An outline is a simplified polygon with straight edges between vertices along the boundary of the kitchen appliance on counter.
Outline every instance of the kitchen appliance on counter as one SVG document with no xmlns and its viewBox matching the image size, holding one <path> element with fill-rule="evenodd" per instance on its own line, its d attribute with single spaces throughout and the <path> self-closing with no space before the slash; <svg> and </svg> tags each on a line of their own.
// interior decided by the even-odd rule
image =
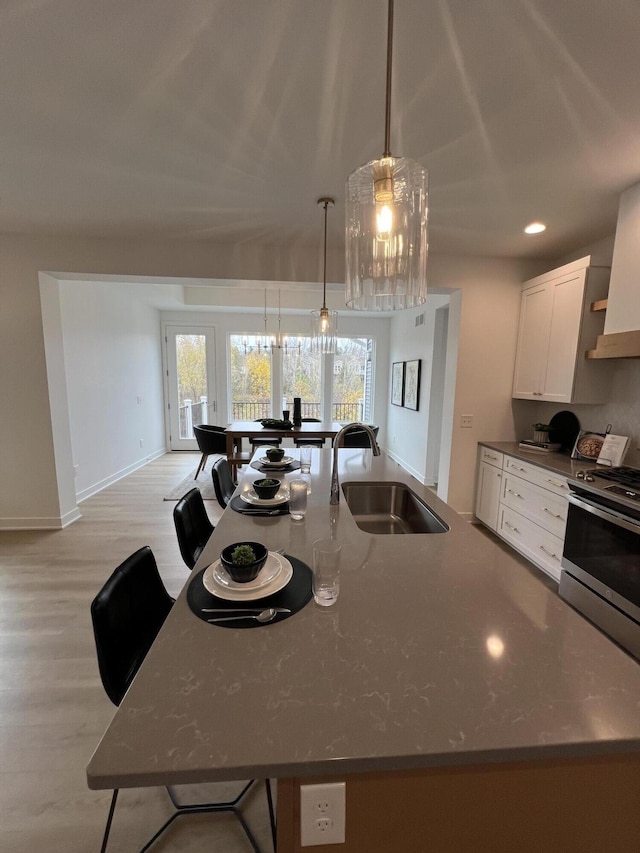
<svg viewBox="0 0 640 853">
<path fill-rule="evenodd" d="M 561 596 L 634 656 L 640 660 L 640 470 L 627 467 L 605 469 L 589 469 L 575 473 L 577 478 L 568 481 L 570 493 L 559 590 Z"/>
</svg>

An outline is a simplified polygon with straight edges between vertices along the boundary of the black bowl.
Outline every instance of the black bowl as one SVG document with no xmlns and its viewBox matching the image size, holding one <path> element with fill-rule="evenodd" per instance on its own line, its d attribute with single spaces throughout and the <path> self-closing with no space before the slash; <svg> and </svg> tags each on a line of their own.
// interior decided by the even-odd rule
<svg viewBox="0 0 640 853">
<path fill-rule="evenodd" d="M 251 581 L 255 579 L 267 560 L 268 554 L 268 550 L 263 544 L 255 542 L 236 542 L 223 549 L 220 555 L 220 560 L 222 565 L 233 580 L 239 583 L 243 583 Z M 233 563 L 232 556 L 235 549 L 241 545 L 248 545 L 253 549 L 256 559 L 251 563 L 244 565 L 237 565 Z"/>
<path fill-rule="evenodd" d="M 275 497 L 281 485 L 281 481 L 274 478 L 263 478 L 254 480 L 253 487 L 259 499 L 270 499 Z"/>
<path fill-rule="evenodd" d="M 269 461 L 274 462 L 282 460 L 285 454 L 285 450 L 278 448 L 271 448 L 266 450 L 266 455 Z"/>
</svg>

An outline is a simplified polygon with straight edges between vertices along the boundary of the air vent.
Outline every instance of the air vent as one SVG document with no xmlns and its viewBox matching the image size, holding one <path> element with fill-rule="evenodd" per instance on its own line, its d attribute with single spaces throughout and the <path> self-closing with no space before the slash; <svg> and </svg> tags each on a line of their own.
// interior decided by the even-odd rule
<svg viewBox="0 0 640 853">
<path fill-rule="evenodd" d="M 417 315 L 415 319 L 415 326 L 417 327 L 423 325 L 424 325 L 424 313 L 420 313 L 422 314 Z"/>
</svg>

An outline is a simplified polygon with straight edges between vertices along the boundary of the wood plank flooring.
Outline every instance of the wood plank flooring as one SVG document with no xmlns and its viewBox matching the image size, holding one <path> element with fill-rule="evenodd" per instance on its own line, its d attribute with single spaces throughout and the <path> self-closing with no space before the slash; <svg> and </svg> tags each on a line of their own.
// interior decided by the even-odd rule
<svg viewBox="0 0 640 853">
<path fill-rule="evenodd" d="M 165 455 L 80 504 L 82 518 L 64 530 L 0 532 L 0 853 L 99 851 L 111 793 L 88 790 L 84 768 L 114 712 L 99 678 L 89 611 L 90 602 L 112 571 L 123 559 L 143 545 L 151 546 L 168 591 L 175 597 L 190 575 L 180 556 L 172 516 L 175 502 L 164 502 L 163 497 L 198 465 L 198 453 L 177 453 Z M 172 811 L 164 789 L 131 789 L 121 793 L 108 850 L 112 853 L 135 853 Z M 159 851 L 246 853 L 251 849 L 236 820 L 228 815 L 182 816 L 152 850 Z M 248 797 L 245 813 L 264 853 L 272 851 L 263 785 Z M 215 801 L 235 793 L 239 786 L 213 785 L 187 792 Z M 214 525 L 221 511 L 215 502 L 205 502 Z"/>
</svg>

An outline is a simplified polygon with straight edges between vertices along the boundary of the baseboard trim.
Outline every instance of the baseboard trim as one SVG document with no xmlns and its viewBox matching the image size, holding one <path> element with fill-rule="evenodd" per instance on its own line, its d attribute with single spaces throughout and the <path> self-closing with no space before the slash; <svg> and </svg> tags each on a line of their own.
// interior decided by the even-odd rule
<svg viewBox="0 0 640 853">
<path fill-rule="evenodd" d="M 82 515 L 77 507 L 72 510 L 61 517 L 30 517 L 8 518 L 0 518 L 0 530 L 6 531 L 39 530 L 59 530 L 78 520 Z"/>
</svg>

